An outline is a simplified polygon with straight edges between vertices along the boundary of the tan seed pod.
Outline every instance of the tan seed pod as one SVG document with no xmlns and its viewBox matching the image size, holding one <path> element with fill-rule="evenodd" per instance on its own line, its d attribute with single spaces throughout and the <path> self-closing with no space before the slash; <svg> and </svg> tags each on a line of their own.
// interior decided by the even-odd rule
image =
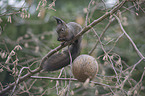
<svg viewBox="0 0 145 96">
<path fill-rule="evenodd" d="M 95 58 L 91 56 L 87 55 L 82 55 L 78 56 L 73 62 L 72 67 L 72 72 L 75 78 L 79 80 L 77 81 L 84 82 L 87 80 L 88 77 L 91 81 L 93 78 L 94 78 L 98 71 L 98 64 Z"/>
</svg>

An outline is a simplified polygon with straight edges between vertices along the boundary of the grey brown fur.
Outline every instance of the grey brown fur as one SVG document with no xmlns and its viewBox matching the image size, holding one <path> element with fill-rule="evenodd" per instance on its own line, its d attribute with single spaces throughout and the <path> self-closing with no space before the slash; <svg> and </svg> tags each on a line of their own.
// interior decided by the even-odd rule
<svg viewBox="0 0 145 96">
<path fill-rule="evenodd" d="M 68 50 L 68 46 L 67 49 L 66 49 L 62 52 L 53 54 L 52 56 L 46 59 L 42 62 L 42 67 L 44 71 L 54 71 L 62 68 L 70 64 L 70 56 Z M 58 35 L 58 39 L 56 40 L 61 41 L 68 41 L 73 39 L 75 35 L 77 35 L 81 30 L 82 29 L 80 25 L 74 22 L 71 22 L 67 24 L 62 20 L 56 17 L 54 17 L 57 21 L 57 26 L 56 30 Z M 74 43 L 69 46 L 70 54 L 71 52 L 72 60 L 74 60 L 80 53 L 80 46 L 82 38 L 81 37 L 75 41 L 74 42 Z"/>
</svg>

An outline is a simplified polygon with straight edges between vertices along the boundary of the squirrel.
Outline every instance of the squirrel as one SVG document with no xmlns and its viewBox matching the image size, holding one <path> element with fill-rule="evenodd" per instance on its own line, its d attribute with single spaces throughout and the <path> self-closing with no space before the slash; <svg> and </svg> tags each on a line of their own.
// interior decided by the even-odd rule
<svg viewBox="0 0 145 96">
<path fill-rule="evenodd" d="M 70 64 L 70 60 L 71 62 L 69 51 L 70 51 L 72 59 L 72 62 L 80 53 L 81 47 L 81 43 L 82 37 L 80 37 L 72 43 L 69 48 L 68 50 L 68 48 L 66 49 L 62 52 L 53 54 L 53 55 L 48 58 L 49 57 L 45 57 L 45 58 L 41 63 L 43 70 L 44 71 L 53 71 L 58 70 Z M 56 19 L 57 23 L 56 31 L 58 35 L 58 36 L 57 40 L 61 42 L 66 42 L 71 40 L 80 32 L 82 28 L 81 25 L 78 24 L 74 22 L 70 22 L 66 24 L 64 21 L 57 17 L 53 17 Z"/>
</svg>

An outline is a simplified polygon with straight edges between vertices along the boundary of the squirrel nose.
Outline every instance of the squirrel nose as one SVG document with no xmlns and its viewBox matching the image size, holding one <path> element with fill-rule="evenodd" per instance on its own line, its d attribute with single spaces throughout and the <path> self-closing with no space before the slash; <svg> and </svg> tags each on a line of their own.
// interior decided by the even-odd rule
<svg viewBox="0 0 145 96">
<path fill-rule="evenodd" d="M 65 39 L 63 38 L 57 38 L 57 41 L 65 41 Z"/>
<path fill-rule="evenodd" d="M 67 41 L 67 38 L 59 36 L 58 35 L 57 41 Z"/>
</svg>

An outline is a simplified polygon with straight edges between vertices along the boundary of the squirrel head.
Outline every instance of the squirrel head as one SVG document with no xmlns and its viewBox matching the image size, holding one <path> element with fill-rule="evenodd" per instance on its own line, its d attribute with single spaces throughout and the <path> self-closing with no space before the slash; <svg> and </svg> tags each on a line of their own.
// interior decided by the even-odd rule
<svg viewBox="0 0 145 96">
<path fill-rule="evenodd" d="M 68 41 L 68 37 L 69 37 L 68 31 L 69 31 L 67 26 L 65 22 L 59 18 L 57 17 L 53 17 L 55 18 L 57 22 L 57 26 L 56 31 L 58 35 L 58 36 L 57 40 L 60 41 Z"/>
</svg>

